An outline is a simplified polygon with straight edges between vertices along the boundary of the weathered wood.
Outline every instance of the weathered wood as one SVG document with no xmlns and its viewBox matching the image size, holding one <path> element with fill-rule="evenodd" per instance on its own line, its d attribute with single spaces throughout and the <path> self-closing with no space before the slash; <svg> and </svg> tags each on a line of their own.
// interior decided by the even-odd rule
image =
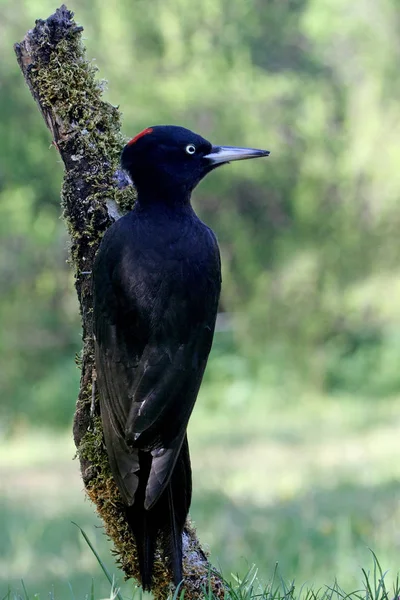
<svg viewBox="0 0 400 600">
<path fill-rule="evenodd" d="M 124 185 L 124 176 L 118 169 L 120 152 L 124 144 L 118 109 L 102 100 L 102 84 L 96 80 L 94 64 L 86 60 L 81 37 L 82 28 L 75 23 L 72 12 L 63 5 L 46 20 L 38 20 L 35 25 L 15 47 L 18 62 L 31 92 L 53 137 L 53 141 L 64 163 L 65 171 L 62 193 L 62 209 L 71 239 L 71 263 L 75 271 L 75 283 L 81 311 L 83 334 L 83 347 L 80 359 L 81 373 L 80 389 L 76 407 L 73 430 L 85 488 L 104 522 L 106 532 L 113 542 L 117 559 L 126 576 L 138 579 L 139 573 L 135 543 L 125 519 L 119 494 L 111 474 L 104 446 L 95 383 L 96 379 L 93 354 L 91 270 L 95 254 L 103 234 L 116 218 L 118 210 L 125 211 L 133 206 L 135 197 L 133 187 Z M 223 598 L 224 588 L 221 578 L 213 571 L 190 523 L 184 531 L 184 575 L 185 599 L 201 598 L 210 584 L 215 594 Z M 164 558 L 158 554 L 156 559 L 154 595 L 157 599 L 166 598 L 171 588 L 171 579 Z"/>
</svg>

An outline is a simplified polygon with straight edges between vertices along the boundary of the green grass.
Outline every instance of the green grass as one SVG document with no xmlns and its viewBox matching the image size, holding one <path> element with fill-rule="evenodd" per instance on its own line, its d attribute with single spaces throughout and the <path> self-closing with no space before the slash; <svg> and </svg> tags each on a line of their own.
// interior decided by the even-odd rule
<svg viewBox="0 0 400 600">
<path fill-rule="evenodd" d="M 371 564 L 371 547 L 388 572 L 385 579 L 388 588 L 393 587 L 400 565 L 399 398 L 374 403 L 371 399 L 318 396 L 287 386 L 273 390 L 244 378 L 219 385 L 206 383 L 194 412 L 189 432 L 194 476 L 194 495 L 191 513 L 203 542 L 209 547 L 214 564 L 220 567 L 227 578 L 234 572 L 243 578 L 253 563 L 258 565 L 259 581 L 269 581 L 277 562 L 285 580 L 274 581 L 280 592 L 273 596 L 271 583 L 267 598 L 306 597 L 306 590 L 313 588 L 328 596 L 336 578 L 346 592 L 362 589 L 362 566 Z M 114 564 L 100 523 L 84 495 L 77 461 L 73 461 L 74 449 L 69 433 L 55 435 L 45 431 L 31 431 L 2 442 L 0 447 L 0 599 L 24 598 L 23 579 L 30 599 L 37 593 L 43 599 L 50 593 L 58 600 L 110 597 L 110 585 L 73 521 L 84 529 L 124 597 L 133 597 L 132 582 L 124 583 Z M 237 582 L 231 598 L 250 598 L 242 593 Z M 290 582 L 295 579 L 296 592 L 290 592 Z M 373 599 L 363 591 L 360 597 Z M 334 597 L 343 597 L 336 589 Z"/>
<path fill-rule="evenodd" d="M 361 600 L 398 600 L 400 592 L 400 582 L 398 578 L 390 591 L 385 580 L 386 574 L 382 569 L 376 556 L 372 552 L 373 560 L 373 569 L 371 573 L 363 569 L 363 581 L 360 588 L 348 593 L 343 590 L 336 581 L 330 586 L 318 589 L 302 586 L 298 589 L 294 581 L 286 582 L 279 573 L 277 564 L 268 583 L 265 583 L 258 578 L 258 572 L 254 564 L 243 577 L 233 576 L 231 581 L 225 580 L 225 600 Z M 1 600 L 32 600 L 22 579 L 21 584 L 22 594 L 9 589 Z M 102 568 L 105 572 L 110 585 L 109 600 L 124 600 L 120 589 L 110 577 L 100 558 L 99 560 Z M 170 600 L 184 600 L 185 592 L 178 586 Z M 85 594 L 85 599 L 90 600 L 97 598 L 93 579 L 89 594 Z M 129 597 L 133 600 L 138 597 L 142 599 L 144 595 L 138 588 L 134 588 Z M 214 600 L 214 596 L 211 590 L 204 587 L 204 600 Z M 53 589 L 49 594 L 51 600 L 56 600 Z M 75 600 L 72 588 L 70 588 L 72 598 Z M 36 593 L 32 598 L 40 599 Z"/>
</svg>

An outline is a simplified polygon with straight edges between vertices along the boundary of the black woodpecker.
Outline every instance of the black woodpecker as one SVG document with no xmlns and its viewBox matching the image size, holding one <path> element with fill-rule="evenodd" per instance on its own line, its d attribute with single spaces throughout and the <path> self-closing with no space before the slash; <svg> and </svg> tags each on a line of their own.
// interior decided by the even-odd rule
<svg viewBox="0 0 400 600">
<path fill-rule="evenodd" d="M 176 586 L 182 579 L 182 534 L 191 501 L 191 468 L 186 430 L 202 379 L 212 344 L 221 284 L 220 255 L 215 235 L 196 215 L 190 203 L 191 193 L 202 178 L 218 166 L 231 161 L 267 156 L 270 152 L 263 150 L 213 145 L 207 140 L 185 128 L 174 126 L 153 126 L 142 131 L 124 147 L 121 158 L 122 168 L 128 172 L 137 190 L 137 199 L 134 209 L 114 223 L 105 233 L 96 257 L 93 271 L 95 356 L 104 438 L 111 469 L 122 499 L 127 520 L 136 541 L 143 589 L 151 590 L 154 554 L 158 542 L 170 568 Z"/>
</svg>

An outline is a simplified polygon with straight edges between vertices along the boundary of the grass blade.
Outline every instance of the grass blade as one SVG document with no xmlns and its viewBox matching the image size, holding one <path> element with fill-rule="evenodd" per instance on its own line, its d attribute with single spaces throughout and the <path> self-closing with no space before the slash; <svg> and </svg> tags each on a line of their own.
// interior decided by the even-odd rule
<svg viewBox="0 0 400 600">
<path fill-rule="evenodd" d="M 76 523 L 72 522 L 80 531 L 82 535 L 92 552 L 96 558 L 103 572 L 107 578 L 113 590 L 114 588 L 114 581 L 108 570 L 90 541 L 87 535 L 81 527 Z M 122 596 L 119 590 L 115 593 L 118 600 L 123 600 Z"/>
<path fill-rule="evenodd" d="M 21 583 L 23 590 L 25 598 L 25 600 L 29 600 L 29 598 L 25 584 L 23 579 L 21 579 Z"/>
</svg>

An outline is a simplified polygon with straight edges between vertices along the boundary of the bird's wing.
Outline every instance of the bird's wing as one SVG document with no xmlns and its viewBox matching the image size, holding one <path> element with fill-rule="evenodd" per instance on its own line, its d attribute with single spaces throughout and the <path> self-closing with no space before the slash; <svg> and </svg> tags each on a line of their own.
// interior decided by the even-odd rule
<svg viewBox="0 0 400 600">
<path fill-rule="evenodd" d="M 198 392 L 212 342 L 218 293 L 216 289 L 215 301 L 205 322 L 181 323 L 177 334 L 151 338 L 142 344 L 134 326 L 135 314 L 125 315 L 122 321 L 116 316 L 112 301 L 105 295 L 102 302 L 95 305 L 94 318 L 96 365 L 105 440 L 112 471 L 125 503 L 129 505 L 133 503 L 140 477 L 139 450 L 145 450 L 152 453 L 152 462 L 145 493 L 144 504 L 147 510 L 156 503 L 168 482 L 182 446 L 188 421 Z"/>
<path fill-rule="evenodd" d="M 150 509 L 157 501 L 168 482 L 182 446 L 189 418 L 195 402 L 204 371 L 213 336 L 213 329 L 204 325 L 193 329 L 188 340 L 177 347 L 159 345 L 150 350 L 150 361 L 146 351 L 135 374 L 137 386 L 127 423 L 126 432 L 130 439 L 136 439 L 136 443 L 145 445 L 155 443 L 155 447 L 152 451 L 153 459 L 147 484 L 144 504 L 146 509 Z"/>
<path fill-rule="evenodd" d="M 112 357 L 96 339 L 95 344 L 95 360 L 104 437 L 107 451 L 112 472 L 124 501 L 128 506 L 133 503 L 138 484 L 139 459 L 138 450 L 129 446 L 125 438 L 125 424 L 128 416 L 129 406 L 126 400 L 129 394 L 129 389 L 124 389 L 124 383 L 129 379 L 126 375 L 126 366 L 119 360 L 115 360 L 116 356 Z M 103 335 L 108 328 L 111 335 L 108 339 L 114 339 L 116 344 L 115 325 L 106 326 L 102 324 Z"/>
</svg>

